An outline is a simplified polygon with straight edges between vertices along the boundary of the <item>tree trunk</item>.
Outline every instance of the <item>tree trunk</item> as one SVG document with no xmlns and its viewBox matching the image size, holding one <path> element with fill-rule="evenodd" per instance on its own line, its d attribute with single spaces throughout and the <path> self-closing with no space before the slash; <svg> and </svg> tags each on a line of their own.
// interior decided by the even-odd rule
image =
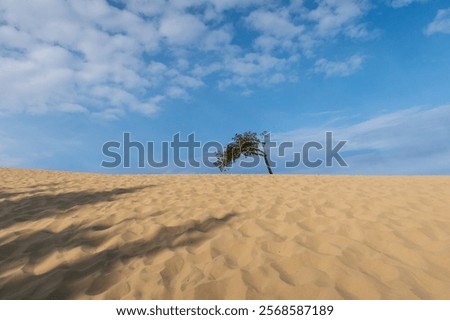
<svg viewBox="0 0 450 320">
<path fill-rule="evenodd" d="M 263 156 L 267 169 L 269 173 L 269 174 L 273 174 L 273 173 L 268 160 L 267 157 L 266 153 L 264 150 Z"/>
</svg>

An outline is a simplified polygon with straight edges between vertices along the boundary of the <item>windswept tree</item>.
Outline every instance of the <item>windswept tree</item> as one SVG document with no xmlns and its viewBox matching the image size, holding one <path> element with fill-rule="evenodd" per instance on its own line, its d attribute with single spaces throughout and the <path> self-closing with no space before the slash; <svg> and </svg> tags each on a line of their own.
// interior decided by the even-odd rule
<svg viewBox="0 0 450 320">
<path fill-rule="evenodd" d="M 265 146 L 265 137 L 269 134 L 266 132 L 261 133 L 259 138 L 257 133 L 248 131 L 241 134 L 237 134 L 232 138 L 232 142 L 225 146 L 223 150 L 216 153 L 217 161 L 213 164 L 219 168 L 222 172 L 226 170 L 238 159 L 243 155 L 244 157 L 255 156 L 259 156 L 263 158 L 269 174 L 273 174 L 269 161 L 267 152 Z"/>
</svg>

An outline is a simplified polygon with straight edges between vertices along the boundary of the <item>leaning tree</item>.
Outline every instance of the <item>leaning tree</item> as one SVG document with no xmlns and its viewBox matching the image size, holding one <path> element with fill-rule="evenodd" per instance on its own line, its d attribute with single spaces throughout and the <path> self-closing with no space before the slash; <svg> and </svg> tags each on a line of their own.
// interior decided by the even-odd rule
<svg viewBox="0 0 450 320">
<path fill-rule="evenodd" d="M 219 168 L 222 172 L 226 170 L 242 155 L 245 157 L 252 156 L 259 156 L 263 157 L 266 166 L 269 174 L 273 174 L 268 158 L 268 154 L 266 148 L 265 137 L 269 134 L 266 132 L 261 133 L 259 139 L 257 133 L 248 131 L 241 134 L 237 134 L 232 138 L 232 142 L 226 145 L 223 150 L 216 153 L 217 161 L 213 164 Z"/>
</svg>

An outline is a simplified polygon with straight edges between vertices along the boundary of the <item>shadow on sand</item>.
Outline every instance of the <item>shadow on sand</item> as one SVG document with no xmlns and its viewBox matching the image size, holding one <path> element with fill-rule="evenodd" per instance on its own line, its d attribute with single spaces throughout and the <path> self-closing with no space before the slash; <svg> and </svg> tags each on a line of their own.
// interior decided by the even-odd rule
<svg viewBox="0 0 450 320">
<path fill-rule="evenodd" d="M 115 197 L 119 195 L 133 193 L 146 188 L 154 187 L 154 185 L 148 185 L 130 188 L 118 188 L 107 191 L 88 191 L 70 192 L 55 194 L 35 194 L 16 200 L 4 200 L 0 202 L 0 228 L 7 228 L 19 222 L 36 221 L 40 219 L 57 215 L 60 216 L 69 213 L 75 206 L 90 205 L 101 202 L 113 201 Z M 22 194 L 23 193 L 9 194 L 2 192 L 0 195 L 0 199 Z"/>
<path fill-rule="evenodd" d="M 87 295 L 98 295 L 117 283 L 120 278 L 120 268 L 132 259 L 141 257 L 150 258 L 163 250 L 198 244 L 208 238 L 208 232 L 221 227 L 228 221 L 235 217 L 236 213 L 230 213 L 221 218 L 211 218 L 201 221 L 196 221 L 177 226 L 163 227 L 149 240 L 139 240 L 127 243 L 120 247 L 106 249 L 100 252 L 98 248 L 110 238 L 113 225 L 101 224 L 86 226 L 71 226 L 59 232 L 51 232 L 47 230 L 41 230 L 23 234 L 12 240 L 6 238 L 0 239 L 0 262 L 0 299 L 75 299 Z M 35 220 L 57 214 L 63 214 L 75 206 L 89 204 L 104 201 L 112 201 L 116 195 L 134 192 L 149 186 L 126 189 L 117 189 L 101 192 L 77 192 L 54 195 L 35 195 L 22 200 L 14 201 L 3 201 L 0 208 L 0 227 L 10 226 L 20 219 L 16 216 L 19 212 L 26 212 L 21 221 Z M 76 247 L 80 247 L 84 253 L 78 260 L 64 263 L 51 268 L 40 274 L 35 274 L 32 266 L 53 254 Z M 7 273 L 20 267 L 25 272 L 19 277 L 4 277 Z M 43 212 L 37 209 L 36 203 L 46 202 L 47 209 Z"/>
</svg>

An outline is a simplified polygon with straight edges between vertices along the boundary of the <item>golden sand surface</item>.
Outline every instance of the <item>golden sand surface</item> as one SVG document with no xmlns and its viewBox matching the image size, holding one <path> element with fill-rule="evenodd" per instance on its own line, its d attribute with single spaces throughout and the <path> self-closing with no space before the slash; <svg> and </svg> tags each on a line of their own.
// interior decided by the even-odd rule
<svg viewBox="0 0 450 320">
<path fill-rule="evenodd" d="M 450 299 L 450 177 L 382 176 L 244 175 L 110 175 L 17 169 L 0 169 L 0 299 Z"/>
</svg>

